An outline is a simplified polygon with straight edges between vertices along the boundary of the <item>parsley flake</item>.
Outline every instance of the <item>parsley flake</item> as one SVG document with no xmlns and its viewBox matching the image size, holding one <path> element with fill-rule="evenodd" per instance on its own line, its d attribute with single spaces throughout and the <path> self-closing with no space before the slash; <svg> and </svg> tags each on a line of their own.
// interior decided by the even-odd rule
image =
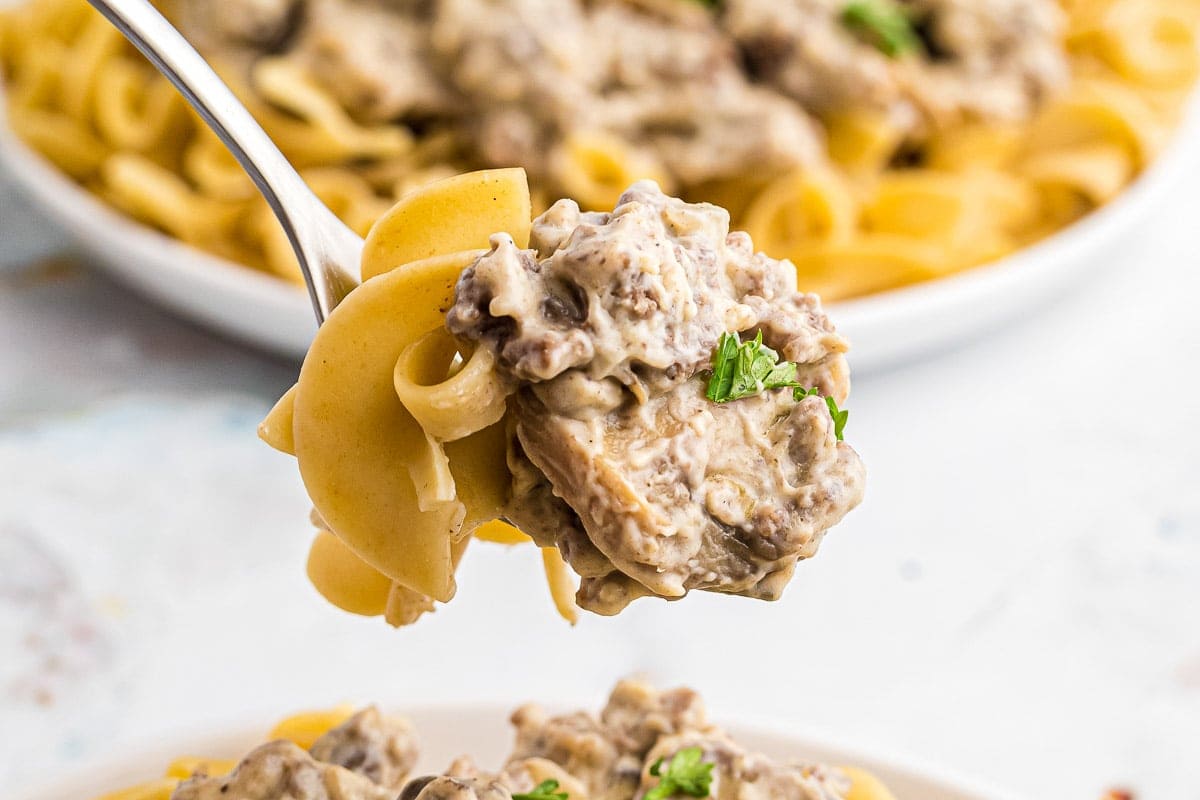
<svg viewBox="0 0 1200 800">
<path fill-rule="evenodd" d="M 824 398 L 834 424 L 834 430 L 837 441 L 843 441 L 843 433 L 848 417 L 849 412 L 845 409 L 839 409 L 836 400 L 831 396 L 825 396 Z"/>
<path fill-rule="evenodd" d="M 560 785 L 558 781 L 553 779 L 548 779 L 538 784 L 530 793 L 515 793 L 511 795 L 512 800 L 568 800 L 568 793 L 559 791 Z"/>
<path fill-rule="evenodd" d="M 922 49 L 921 41 L 905 8 L 896 4 L 893 0 L 852 0 L 843 7 L 841 18 L 843 24 L 865 41 L 890 58 L 897 58 L 909 52 Z"/>
<path fill-rule="evenodd" d="M 754 341 L 742 343 L 737 334 L 723 333 L 714 354 L 712 362 L 712 376 L 705 396 L 710 400 L 720 403 L 752 396 L 774 388 L 791 388 L 799 386 L 796 380 L 796 364 L 789 362 L 780 363 L 778 353 L 763 344 L 760 330 Z"/>
<path fill-rule="evenodd" d="M 723 333 L 713 354 L 711 372 L 706 392 L 707 399 L 717 403 L 724 403 L 760 394 L 771 389 L 792 388 L 794 400 L 798 402 L 810 396 L 822 396 L 817 388 L 804 388 L 797 380 L 797 365 L 792 362 L 780 362 L 777 352 L 763 344 L 761 329 L 752 341 L 742 342 L 736 333 Z M 836 400 L 830 396 L 824 398 L 834 424 L 834 433 L 841 442 L 848 415 L 848 410 L 839 409 Z"/>
<path fill-rule="evenodd" d="M 665 759 L 660 758 L 651 767 L 649 771 L 651 776 L 659 778 L 659 783 L 644 794 L 643 800 L 663 800 L 680 795 L 701 798 L 709 797 L 711 791 L 712 773 L 715 764 L 702 761 L 703 752 L 700 747 L 690 747 L 679 751 L 664 765 Z"/>
</svg>

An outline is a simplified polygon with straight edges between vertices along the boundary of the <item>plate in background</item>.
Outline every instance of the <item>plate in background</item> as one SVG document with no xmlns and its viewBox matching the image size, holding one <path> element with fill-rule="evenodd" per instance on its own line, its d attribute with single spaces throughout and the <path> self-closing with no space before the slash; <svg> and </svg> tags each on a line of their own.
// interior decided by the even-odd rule
<svg viewBox="0 0 1200 800">
<path fill-rule="evenodd" d="M 91 800 L 108 792 L 160 777 L 167 764 L 182 755 L 218 758 L 238 758 L 263 741 L 266 726 L 240 726 L 234 733 L 204 732 L 178 738 L 174 743 L 155 742 L 149 746 L 129 748 L 107 759 L 70 770 L 72 774 L 47 786 L 17 794 L 16 800 Z M 729 727 L 729 732 L 746 747 L 780 759 L 797 758 L 832 764 L 848 764 L 868 769 L 885 782 L 899 800 L 1011 800 L 1011 795 L 930 769 L 903 762 L 866 755 L 816 738 L 795 736 L 759 727 Z M 470 753 L 485 769 L 502 763 L 512 736 L 507 710 L 485 707 L 449 707 L 419 709 L 403 713 L 414 725 L 419 737 L 421 757 L 414 775 L 441 772 L 455 757 Z"/>
<path fill-rule="evenodd" d="M 829 305 L 831 317 L 853 345 L 851 360 L 856 372 L 883 368 L 980 334 L 1081 281 L 1111 259 L 1110 255 L 1135 237 L 1139 226 L 1163 202 L 1180 179 L 1200 171 L 1200 95 L 1193 102 L 1169 146 L 1149 168 L 1114 201 L 1052 237 L 998 261 L 938 280 Z M 21 142 L 3 122 L 3 92 L 0 86 L 0 165 L 49 217 L 67 230 L 106 270 L 133 289 L 190 318 L 242 340 L 288 356 L 303 357 L 316 326 L 308 297 L 302 288 L 195 249 L 138 222 L 107 206 Z"/>
</svg>

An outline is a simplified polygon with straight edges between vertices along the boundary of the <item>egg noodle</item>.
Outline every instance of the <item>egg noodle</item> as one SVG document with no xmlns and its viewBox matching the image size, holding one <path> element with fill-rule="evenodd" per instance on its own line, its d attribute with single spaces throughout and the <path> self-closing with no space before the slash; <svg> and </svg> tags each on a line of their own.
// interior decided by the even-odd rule
<svg viewBox="0 0 1200 800">
<path fill-rule="evenodd" d="M 1157 154 L 1178 118 L 1197 73 L 1196 25 L 1200 0 L 1060 0 L 1068 19 L 1065 43 L 1073 73 L 1071 84 L 1024 124 L 962 124 L 937 131 L 924 147 L 920 167 L 894 168 L 905 134 L 878 114 L 856 111 L 825 116 L 830 168 L 680 187 L 681 197 L 724 205 L 764 252 L 795 263 L 802 287 L 833 301 L 943 276 L 1017 250 L 1069 224 L 1117 195 Z M 0 64 L 8 86 L 8 121 L 17 134 L 66 173 L 118 209 L 187 243 L 296 283 L 301 280 L 286 237 L 253 186 L 216 138 L 159 75 L 83 0 L 33 0 L 0 13 Z M 417 135 L 401 124 L 359 123 L 296 62 L 262 57 L 239 83 L 240 71 L 216 65 L 321 199 L 362 235 L 397 198 L 428 181 L 479 166 L 462 162 L 454 133 Z M 574 133 L 558 155 L 561 183 L 585 208 L 610 209 L 619 193 L 637 178 L 660 176 L 616 136 Z M 534 209 L 546 205 L 535 186 Z"/>
<path fill-rule="evenodd" d="M 169 800 L 179 783 L 197 774 L 214 777 L 229 774 L 237 766 L 237 762 L 230 759 L 184 756 L 175 759 L 167 765 L 161 778 L 135 785 L 99 796 L 94 800 Z M 355 710 L 350 706 L 338 706 L 330 709 L 298 713 L 282 720 L 272 728 L 266 741 L 287 740 L 306 750 L 312 747 L 316 740 L 351 717 Z M 838 768 L 852 781 L 845 800 L 895 800 L 894 796 L 878 778 L 865 770 L 855 767 L 843 766 Z M 567 800 L 587 800 L 572 797 Z"/>
<path fill-rule="evenodd" d="M 407 195 L 370 230 L 362 259 L 363 284 L 350 293 L 318 331 L 295 386 L 284 395 L 260 427 L 260 435 L 270 446 L 295 456 L 314 508 L 313 520 L 319 530 L 309 554 L 308 575 L 323 596 L 341 609 L 366 616 L 382 616 L 393 625 L 407 624 L 455 594 L 454 572 L 470 537 L 508 544 L 529 542 L 528 537 L 499 520 L 512 481 L 506 460 L 505 401 L 511 390 L 495 375 L 490 352 L 481 348 L 463 358 L 443 322 L 461 272 L 477 258 L 493 232 L 506 231 L 520 247 L 528 246 L 532 205 L 523 169 L 472 172 L 435 182 Z M 573 582 L 557 548 L 542 548 L 542 559 L 556 608 L 572 624 L 576 619 Z"/>
</svg>

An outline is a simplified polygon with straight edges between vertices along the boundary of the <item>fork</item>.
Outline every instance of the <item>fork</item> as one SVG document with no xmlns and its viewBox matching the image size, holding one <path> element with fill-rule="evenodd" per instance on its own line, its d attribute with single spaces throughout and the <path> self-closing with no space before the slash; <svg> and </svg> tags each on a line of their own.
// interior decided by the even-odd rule
<svg viewBox="0 0 1200 800">
<path fill-rule="evenodd" d="M 351 230 L 315 195 L 251 114 L 181 33 L 146 0 L 89 0 L 181 93 L 228 148 L 259 189 L 283 227 L 298 260 L 319 325 L 336 306 L 357 284 L 364 240 Z"/>
</svg>

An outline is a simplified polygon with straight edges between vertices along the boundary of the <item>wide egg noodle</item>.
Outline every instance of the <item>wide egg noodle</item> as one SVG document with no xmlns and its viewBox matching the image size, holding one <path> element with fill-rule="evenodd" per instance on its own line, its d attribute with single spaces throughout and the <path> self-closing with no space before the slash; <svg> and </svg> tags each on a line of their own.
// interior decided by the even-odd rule
<svg viewBox="0 0 1200 800">
<path fill-rule="evenodd" d="M 260 439 L 277 451 L 290 455 L 295 456 L 294 429 L 294 405 L 297 386 L 293 385 L 280 398 L 257 428 L 257 433 Z"/>
<path fill-rule="evenodd" d="M 301 170 L 301 177 L 317 197 L 353 230 L 360 235 L 366 235 L 376 219 L 386 212 L 389 204 L 374 193 L 366 179 L 354 173 L 339 168 L 317 166 Z M 303 286 L 303 277 L 289 239 L 266 200 L 256 195 L 252 201 L 252 210 L 246 222 L 251 237 L 258 240 L 262 249 L 266 268 L 271 272 Z"/>
<path fill-rule="evenodd" d="M 95 800 L 168 800 L 179 783 L 179 779 L 167 777 L 133 786 L 100 796 Z"/>
<path fill-rule="evenodd" d="M 1022 171 L 1044 194 L 1058 189 L 1076 194 L 1090 206 L 1099 206 L 1111 200 L 1128 182 L 1134 169 L 1126 149 L 1118 144 L 1102 142 L 1058 152 L 1041 154 L 1030 158 L 1023 166 Z"/>
<path fill-rule="evenodd" d="M 186 779 L 200 771 L 209 776 L 223 776 L 233 771 L 237 762 L 227 759 L 206 758 L 191 756 L 184 756 L 175 759 L 166 767 L 165 777 L 180 780 Z"/>
<path fill-rule="evenodd" d="M 34 108 L 17 106 L 8 110 L 8 122 L 21 138 L 65 173 L 79 180 L 90 178 L 101 167 L 107 156 L 107 148 L 91 132 L 67 115 Z"/>
<path fill-rule="evenodd" d="M 544 571 L 553 602 L 560 616 L 572 625 L 578 622 L 578 608 L 575 603 L 576 583 L 569 568 L 558 549 L 554 547 L 541 548 Z"/>
<path fill-rule="evenodd" d="M 389 578 L 418 593 L 445 603 L 454 593 L 451 543 L 461 540 L 477 526 L 498 517 L 508 492 L 503 433 L 497 419 L 470 417 L 473 407 L 441 409 L 442 421 L 457 419 L 454 441 L 445 445 L 407 410 L 396 393 L 395 367 L 409 348 L 443 326 L 459 275 L 479 254 L 458 246 L 478 228 L 494 230 L 495 219 L 510 221 L 514 238 L 529 239 L 528 192 L 523 170 L 501 170 L 454 177 L 412 195 L 399 212 L 386 215 L 372 231 L 363 255 L 365 273 L 380 271 L 385 260 L 420 253 L 428 256 L 375 276 L 350 293 L 320 328 L 303 366 L 294 397 L 293 439 L 302 477 L 320 517 L 353 552 Z M 425 216 L 434 221 L 437 209 L 459 213 L 431 229 L 401 224 Z M 492 200 L 475 208 L 482 221 L 464 225 L 482 189 Z M 490 369 L 465 372 L 487 386 L 496 380 Z M 450 357 L 449 347 L 441 347 L 442 360 Z M 493 403 L 502 406 L 503 394 L 497 394 Z"/>
<path fill-rule="evenodd" d="M 306 750 L 311 748 L 319 738 L 329 731 L 347 721 L 354 714 L 355 708 L 350 705 L 339 705 L 327 709 L 300 712 L 286 717 L 278 722 L 270 730 L 266 737 L 268 741 L 283 739 L 291 742 L 297 746 Z"/>
<path fill-rule="evenodd" d="M 463 511 L 457 502 L 441 504 L 422 512 L 409 470 L 417 454 L 430 447 L 424 431 L 399 400 L 392 385 L 395 362 L 407 346 L 443 323 L 443 310 L 451 305 L 460 269 L 455 266 L 411 264 L 361 284 L 335 309 L 319 330 L 302 367 L 295 397 L 294 439 L 301 475 L 316 509 L 334 532 L 366 562 L 409 588 L 443 602 L 453 597 L 454 587 L 450 564 L 450 541 L 459 535 Z"/>
<path fill-rule="evenodd" d="M 583 209 L 600 211 L 613 209 L 624 190 L 639 179 L 649 177 L 655 179 L 668 194 L 673 190 L 668 173 L 651 154 L 638 149 L 615 135 L 599 132 L 571 134 L 551 157 L 551 168 L 567 195 L 577 200 Z"/>
<path fill-rule="evenodd" d="M 139 218 L 145 219 L 182 240 L 208 249 L 217 248 L 236 239 L 232 233 L 243 213 L 243 205 L 216 199 L 198 192 L 175 172 L 162 166 L 147 156 L 130 152 L 120 152 L 106 159 L 100 171 L 102 191 L 111 202 Z"/>
<path fill-rule="evenodd" d="M 1048 235 L 1116 197 L 1160 151 L 1197 74 L 1198 0 L 1063 0 L 1069 22 L 1064 41 L 1072 63 L 1073 83 L 1027 123 L 966 122 L 933 132 L 914 160 L 894 119 L 864 111 L 841 112 L 824 118 L 832 164 L 826 173 L 741 177 L 677 189 L 690 199 L 717 201 L 754 234 L 756 246 L 795 263 L 801 288 L 836 300 L 939 277 L 1006 254 Z M 0 11 L 0 61 L 8 99 L 7 118 L 14 131 L 66 173 L 119 209 L 194 246 L 299 282 L 294 255 L 269 209 L 218 141 L 172 89 L 84 0 L 34 0 Z M 260 58 L 246 74 L 232 53 L 213 52 L 214 65 L 316 192 L 357 232 L 372 230 L 363 267 L 367 278 L 419 259 L 486 247 L 491 234 L 504 230 L 525 247 L 533 202 L 523 171 L 496 169 L 460 176 L 430 188 L 429 182 L 463 171 L 461 129 L 436 126 L 416 137 L 401 123 L 362 123 L 313 78 L 306 63 L 286 56 Z M 514 544 L 526 537 L 496 519 L 508 492 L 500 424 L 448 441 L 482 423 L 460 421 L 478 409 L 466 402 L 453 403 L 439 422 L 426 397 L 454 387 L 455 377 L 397 381 L 401 347 L 390 365 L 381 363 L 373 385 L 393 397 L 390 414 L 407 403 L 423 417 L 418 424 L 409 412 L 406 435 L 425 425 L 410 458 L 395 475 L 429 488 L 409 491 L 426 516 L 417 532 L 395 534 L 399 520 L 379 518 L 369 563 L 398 560 L 410 538 L 416 555 L 442 566 L 413 568 L 424 578 L 452 592 L 452 544 L 477 526 L 478 537 Z M 606 208 L 631 178 L 662 173 L 641 148 L 606 133 L 572 133 L 551 161 L 558 178 L 587 207 Z M 261 434 L 274 448 L 294 450 L 294 393 L 269 414 Z M 421 293 L 393 300 L 408 312 L 424 302 Z M 483 393 L 490 420 L 498 407 L 494 387 Z M 437 518 L 437 536 L 423 524 Z"/>
<path fill-rule="evenodd" d="M 100 16 L 94 16 L 86 22 L 71 45 L 71 57 L 62 63 L 61 81 L 58 90 L 58 100 L 63 110 L 73 118 L 89 120 L 93 102 L 110 102 L 109 98 L 101 97 L 97 91 L 97 83 L 102 72 L 106 72 L 113 58 L 119 54 L 126 44 L 120 32 Z"/>
<path fill-rule="evenodd" d="M 1162 147 L 1167 131 L 1156 119 L 1148 102 L 1127 86 L 1109 79 L 1089 78 L 1079 80 L 1064 98 L 1046 108 L 1030 126 L 1025 143 L 1025 152 L 1035 154 L 1071 149 L 1100 142 L 1119 144 L 1126 148 L 1136 169 L 1144 167 Z"/>
<path fill-rule="evenodd" d="M 146 65 L 125 57 L 115 57 L 108 60 L 105 66 L 95 77 L 95 124 L 103 137 L 114 149 L 149 152 L 162 142 L 175 139 L 174 129 L 183 123 L 185 101 L 173 86 L 153 79 L 157 73 Z"/>
<path fill-rule="evenodd" d="M 1084 10 L 1092 12 L 1078 16 L 1072 32 L 1072 43 L 1077 47 L 1094 49 L 1123 78 L 1143 84 L 1164 87 L 1189 85 L 1200 68 L 1200 57 L 1196 45 L 1196 28 L 1200 20 L 1200 4 L 1192 0 L 1168 0 L 1164 2 L 1141 2 L 1126 0 L 1109 4 L 1081 4 Z"/>
<path fill-rule="evenodd" d="M 944 251 L 946 264 L 965 262 L 981 263 L 1015 249 L 1017 232 L 1034 219 L 1029 211 L 1038 202 L 1033 189 L 1027 183 L 997 171 L 982 167 L 953 174 L 943 174 L 931 169 L 889 173 L 881 179 L 870 202 L 862 209 L 863 226 L 875 233 L 908 237 L 919 242 L 936 242 Z"/>
<path fill-rule="evenodd" d="M 505 231 L 522 249 L 528 245 L 532 212 L 527 178 L 524 169 L 510 168 L 471 172 L 440 180 L 404 197 L 376 222 L 366 239 L 362 260 L 362 278 L 366 280 L 403 264 L 453 253 L 488 247 L 490 236 Z"/>
<path fill-rule="evenodd" d="M 857 225 L 859 209 L 850 187 L 844 177 L 829 171 L 801 171 L 782 176 L 769 183 L 757 196 L 745 212 L 745 227 L 757 249 L 779 258 L 790 257 L 797 249 L 821 243 L 844 243 L 851 238 Z"/>
<path fill-rule="evenodd" d="M 457 343 L 445 328 L 438 328 L 409 346 L 400 356 L 394 369 L 394 388 L 402 403 L 429 435 L 443 442 L 458 440 L 500 421 L 506 412 L 506 399 L 511 390 L 494 370 L 495 355 L 488 348 L 478 348 L 466 358 L 460 370 L 445 378 L 457 351 Z M 434 376 L 444 377 L 438 382 Z"/>
<path fill-rule="evenodd" d="M 389 157 L 403 154 L 412 147 L 412 138 L 407 129 L 400 125 L 363 126 L 354 121 L 329 93 L 314 80 L 303 65 L 285 57 L 272 57 L 259 59 L 252 68 L 251 83 L 263 98 L 310 124 L 327 135 L 342 151 L 344 159 Z"/>
<path fill-rule="evenodd" d="M 930 139 L 925 148 L 925 161 L 929 168 L 945 172 L 956 173 L 983 168 L 1001 171 L 1009 169 L 1017 156 L 1022 143 L 1022 127 L 1014 123 L 972 123 L 936 132 Z"/>
<path fill-rule="evenodd" d="M 865 174 L 878 173 L 885 168 L 903 141 L 904 135 L 903 127 L 888 119 L 887 115 L 866 110 L 856 109 L 830 113 L 824 120 L 827 131 L 827 148 L 831 159 L 852 174 Z"/>
<path fill-rule="evenodd" d="M 306 569 L 310 581 L 320 594 L 333 605 L 346 612 L 366 616 L 378 616 L 384 614 L 392 584 L 392 580 L 363 561 L 335 535 L 326 530 L 318 530 L 309 551 Z"/>
<path fill-rule="evenodd" d="M 483 524 L 474 531 L 473 536 L 480 540 L 499 544 L 512 545 L 532 543 L 532 539 L 513 526 L 501 520 L 495 520 Z"/>
<path fill-rule="evenodd" d="M 844 800 L 896 800 L 895 796 L 878 777 L 862 768 L 842 766 L 838 767 L 851 779 L 851 787 Z"/>
</svg>

